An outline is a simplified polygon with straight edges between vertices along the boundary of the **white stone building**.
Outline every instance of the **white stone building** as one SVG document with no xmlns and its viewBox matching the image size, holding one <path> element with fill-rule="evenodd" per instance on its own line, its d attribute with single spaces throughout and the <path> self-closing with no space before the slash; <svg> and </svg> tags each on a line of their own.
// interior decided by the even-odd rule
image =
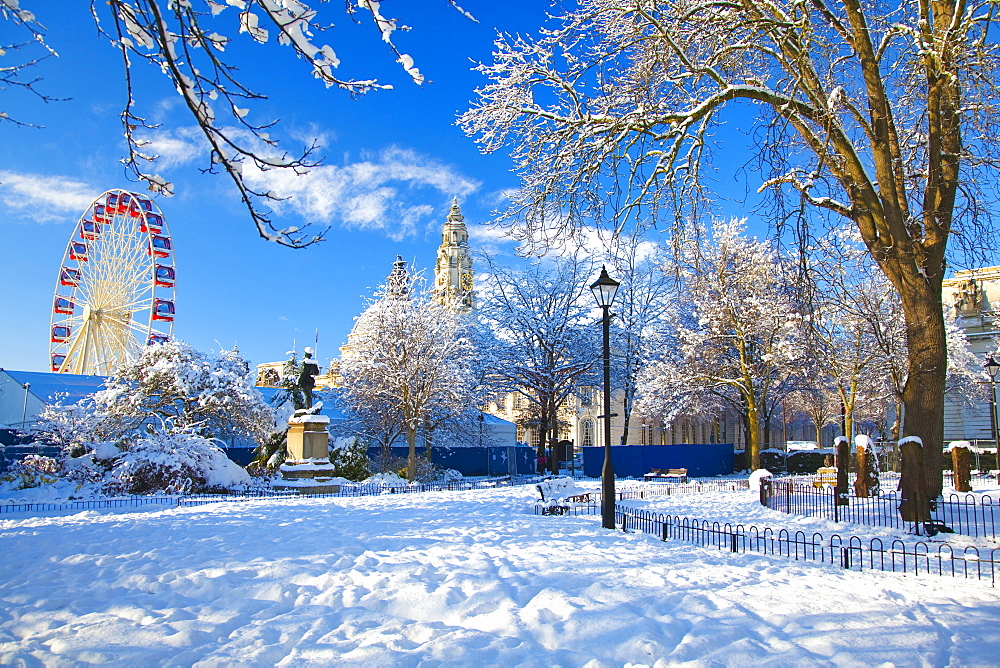
<svg viewBox="0 0 1000 668">
<path fill-rule="evenodd" d="M 944 281 L 943 298 L 946 307 L 953 309 L 959 325 L 964 329 L 972 352 L 985 361 L 986 356 L 997 351 L 997 307 L 1000 303 L 1000 267 L 988 267 L 956 272 L 954 277 Z M 944 440 L 990 441 L 989 446 L 994 446 L 991 416 L 991 404 L 988 398 L 971 406 L 964 406 L 957 402 L 946 400 Z"/>
</svg>

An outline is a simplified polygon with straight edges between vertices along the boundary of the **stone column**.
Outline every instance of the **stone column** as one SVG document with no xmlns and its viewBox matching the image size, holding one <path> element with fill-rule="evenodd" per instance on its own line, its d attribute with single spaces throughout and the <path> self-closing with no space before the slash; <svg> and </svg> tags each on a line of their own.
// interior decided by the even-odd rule
<svg viewBox="0 0 1000 668">
<path fill-rule="evenodd" d="M 285 462 L 279 467 L 283 478 L 273 486 L 277 489 L 296 491 L 305 494 L 338 493 L 341 486 L 329 483 L 333 477 L 334 466 L 329 461 L 328 447 L 329 437 L 327 429 L 329 418 L 307 410 L 298 410 L 289 421 L 289 427 L 287 435 L 287 454 Z"/>
</svg>

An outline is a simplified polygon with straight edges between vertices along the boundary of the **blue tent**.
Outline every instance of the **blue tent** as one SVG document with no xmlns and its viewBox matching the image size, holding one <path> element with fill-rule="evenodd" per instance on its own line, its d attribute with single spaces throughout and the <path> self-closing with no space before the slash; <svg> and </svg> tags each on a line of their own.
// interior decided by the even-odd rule
<svg viewBox="0 0 1000 668">
<path fill-rule="evenodd" d="M 0 423 L 16 429 L 31 425 L 44 407 L 58 401 L 64 404 L 73 404 L 103 388 L 105 380 L 103 376 L 64 374 L 41 372 L 19 371 L 0 369 Z"/>
</svg>

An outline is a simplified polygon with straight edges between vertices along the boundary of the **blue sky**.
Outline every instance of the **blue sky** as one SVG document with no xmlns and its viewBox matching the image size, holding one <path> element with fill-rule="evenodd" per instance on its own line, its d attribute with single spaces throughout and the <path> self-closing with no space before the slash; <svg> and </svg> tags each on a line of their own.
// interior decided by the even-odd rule
<svg viewBox="0 0 1000 668">
<path fill-rule="evenodd" d="M 475 246 L 511 251 L 488 226 L 492 212 L 502 204 L 503 192 L 518 185 L 506 154 L 483 155 L 454 123 L 485 79 L 471 68 L 477 62 L 489 62 L 496 31 L 535 33 L 544 22 L 550 4 L 540 1 L 462 3 L 480 22 L 471 22 L 443 1 L 394 0 L 382 3 L 384 14 L 403 19 L 413 30 L 394 35 L 398 48 L 412 57 L 429 82 L 417 87 L 397 64 L 369 21 L 353 24 L 337 3 L 320 3 L 321 21 L 337 25 L 315 41 L 333 45 L 342 62 L 337 74 L 358 78 L 376 77 L 395 88 L 353 99 L 343 91 L 325 88 L 290 50 L 272 43 L 262 46 L 235 32 L 235 11 L 225 15 L 233 41 L 226 51 L 251 86 L 271 99 L 251 108 L 256 121 L 281 119 L 277 135 L 291 151 L 298 141 L 319 140 L 326 165 L 294 183 L 294 198 L 278 208 L 277 225 L 332 225 L 324 242 L 299 251 L 260 240 L 228 176 L 200 174 L 207 156 L 176 93 L 159 73 L 139 63 L 134 70 L 137 113 L 162 126 L 150 139 L 161 158 L 158 171 L 176 185 L 176 196 L 156 199 L 173 233 L 177 274 L 175 336 L 205 351 L 236 345 L 252 364 L 281 359 L 294 344 L 300 352 L 319 329 L 318 359 L 324 364 L 337 354 L 367 296 L 384 280 L 397 254 L 421 268 L 432 269 L 442 224 L 453 196 L 458 196 Z M 4 90 L 1 108 L 20 120 L 44 126 L 40 129 L 0 124 L 0 368 L 47 371 L 49 322 L 53 292 L 63 253 L 78 219 L 96 195 L 113 188 L 145 190 L 127 180 L 119 160 L 125 153 L 118 117 L 126 96 L 117 52 L 97 33 L 86 2 L 20 3 L 36 13 L 58 55 L 35 68 L 41 92 L 68 100 L 45 103 L 17 90 Z M 730 166 L 745 163 L 745 136 L 734 133 L 724 161 Z M 738 198 L 745 192 L 743 185 L 728 179 L 719 185 Z M 11 25 L 0 21 L 0 42 L 8 43 Z M 726 207 L 728 215 L 743 215 L 737 203 Z"/>
<path fill-rule="evenodd" d="M 282 358 L 295 342 L 300 351 L 320 331 L 319 359 L 324 362 L 336 354 L 367 294 L 385 278 L 397 253 L 421 267 L 432 267 L 441 226 L 453 196 L 458 196 L 477 245 L 488 242 L 489 232 L 476 226 L 487 222 L 503 191 L 517 184 L 505 155 L 486 156 L 453 124 L 457 114 L 466 109 L 481 75 L 471 71 L 472 61 L 489 60 L 495 30 L 530 31 L 542 24 L 547 3 L 477 3 L 468 7 L 481 22 L 471 23 L 441 0 L 437 2 L 387 2 L 383 12 L 404 19 L 413 31 L 395 34 L 398 47 L 411 55 L 430 82 L 416 87 L 381 44 L 371 23 L 354 26 L 336 2 L 318 5 L 325 21 L 338 24 L 321 41 L 334 45 L 341 59 L 340 75 L 377 78 L 395 86 L 354 100 L 342 91 L 325 88 L 287 48 L 251 45 L 248 35 L 235 35 L 228 52 L 238 61 L 249 82 L 271 98 L 250 113 L 282 119 L 277 135 L 287 139 L 320 138 L 327 164 L 298 189 L 299 199 L 282 206 L 278 223 L 296 226 L 309 221 L 333 225 L 325 242 L 300 251 L 260 240 L 227 177 L 200 174 L 206 154 L 192 139 L 192 122 L 161 75 L 140 65 L 136 97 L 141 113 L 162 125 L 154 146 L 163 159 L 159 171 L 177 185 L 177 195 L 156 200 L 171 225 L 178 274 L 175 336 L 203 350 L 236 345 L 252 364 Z M 95 195 L 112 188 L 144 190 L 126 179 L 118 159 L 124 154 L 118 115 L 126 98 L 116 51 L 96 33 L 86 2 L 24 3 L 48 29 L 48 40 L 60 55 L 35 68 L 43 92 L 70 100 L 45 104 L 19 91 L 3 90 L 3 109 L 18 119 L 44 126 L 41 130 L 0 123 L 0 368 L 47 370 L 49 313 L 63 251 L 80 215 Z M 7 43 L 12 26 L 2 21 L 2 42 Z"/>
</svg>

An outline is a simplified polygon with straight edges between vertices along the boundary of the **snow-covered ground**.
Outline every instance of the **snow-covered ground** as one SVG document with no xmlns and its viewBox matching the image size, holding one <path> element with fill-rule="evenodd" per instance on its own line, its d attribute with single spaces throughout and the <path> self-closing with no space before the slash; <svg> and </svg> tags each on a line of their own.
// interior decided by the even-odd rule
<svg viewBox="0 0 1000 668">
<path fill-rule="evenodd" d="M 736 555 L 683 543 L 601 530 L 598 517 L 544 517 L 532 515 L 533 486 L 492 490 L 324 499 L 260 500 L 164 510 L 66 512 L 41 516 L 5 515 L 0 521 L 0 665 L 232 665 L 523 666 L 722 665 L 872 665 L 995 666 L 1000 660 L 1000 592 L 985 582 L 852 571 L 750 554 Z M 829 521 L 796 519 L 760 507 L 751 491 L 662 498 L 641 504 L 670 514 L 743 521 L 830 530 Z"/>
</svg>

